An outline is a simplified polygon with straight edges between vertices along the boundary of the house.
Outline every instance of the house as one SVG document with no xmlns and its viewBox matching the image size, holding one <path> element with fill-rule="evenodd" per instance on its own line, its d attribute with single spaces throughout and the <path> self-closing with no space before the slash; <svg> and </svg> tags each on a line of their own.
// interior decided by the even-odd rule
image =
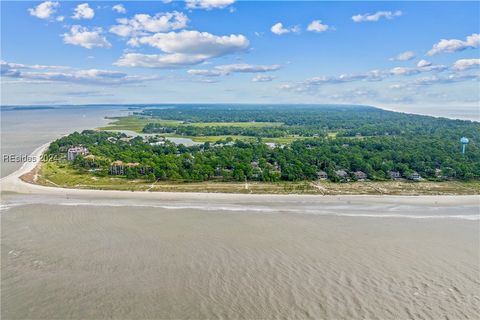
<svg viewBox="0 0 480 320">
<path fill-rule="evenodd" d="M 398 171 L 388 171 L 388 175 L 390 178 L 395 180 L 396 179 L 402 178 L 401 177 L 400 172 Z"/>
<path fill-rule="evenodd" d="M 155 142 L 148 143 L 152 146 L 164 145 L 165 143 L 165 141 L 157 141 Z"/>
<path fill-rule="evenodd" d="M 252 168 L 255 169 L 260 169 L 259 166 L 259 162 L 257 161 L 252 161 L 251 164 Z"/>
<path fill-rule="evenodd" d="M 126 168 L 130 168 L 139 167 L 140 164 L 138 162 L 132 163 L 125 163 L 122 161 L 118 160 L 111 163 L 109 170 L 110 174 L 115 175 L 122 175 L 127 173 Z M 145 174 L 145 169 L 143 166 L 139 171 L 140 174 Z"/>
<path fill-rule="evenodd" d="M 73 147 L 68 149 L 67 154 L 67 160 L 69 161 L 73 161 L 77 157 L 80 155 L 82 155 L 83 156 L 88 154 L 88 149 L 84 147 L 80 146 L 76 146 L 78 147 Z"/>
<path fill-rule="evenodd" d="M 122 161 L 118 160 L 111 163 L 109 170 L 110 174 L 115 175 L 122 175 L 125 173 L 125 169 L 124 164 Z"/>
<path fill-rule="evenodd" d="M 133 163 L 127 163 L 126 166 L 130 168 L 132 167 L 136 167 L 139 166 L 139 163 L 137 162 Z"/>
<path fill-rule="evenodd" d="M 359 181 L 363 181 L 367 179 L 367 174 L 361 171 L 357 171 L 355 172 L 354 173 L 354 174 L 357 180 Z"/>
<path fill-rule="evenodd" d="M 271 142 L 266 142 L 265 144 L 268 148 L 272 149 L 276 147 L 281 148 L 281 149 L 285 148 L 285 145 L 283 144 L 279 144 Z"/>
<path fill-rule="evenodd" d="M 419 174 L 418 172 L 414 172 L 408 177 L 410 180 L 417 181 L 421 181 L 422 179 L 422 178 Z"/>
<path fill-rule="evenodd" d="M 349 177 L 348 173 L 344 170 L 339 170 L 335 171 L 335 174 L 343 181 L 349 181 Z"/>
<path fill-rule="evenodd" d="M 318 173 L 317 171 L 317 176 L 319 180 L 324 180 L 328 179 L 328 174 L 324 171 L 319 171 Z"/>
<path fill-rule="evenodd" d="M 107 140 L 108 141 L 112 143 L 116 143 L 117 142 L 117 138 L 115 137 L 108 137 Z"/>
</svg>

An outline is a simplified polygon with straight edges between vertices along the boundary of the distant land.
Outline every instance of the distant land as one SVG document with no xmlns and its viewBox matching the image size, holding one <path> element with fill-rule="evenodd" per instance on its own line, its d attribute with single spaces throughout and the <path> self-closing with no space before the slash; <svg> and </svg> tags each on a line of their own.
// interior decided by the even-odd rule
<svg viewBox="0 0 480 320">
<path fill-rule="evenodd" d="M 243 104 L 229 103 L 207 104 L 200 104 L 164 103 L 160 104 L 136 103 L 130 104 L 62 104 L 40 105 L 6 105 L 0 106 L 1 111 L 13 110 L 46 109 L 59 108 L 78 107 L 82 106 L 87 107 L 117 107 L 122 106 L 131 110 L 147 108 L 164 107 L 179 105 L 214 105 L 225 106 L 229 105 L 242 106 L 249 106 L 253 105 L 262 106 L 273 106 L 277 104 Z M 440 107 L 442 106 L 421 108 L 421 107 L 416 106 L 411 108 L 405 107 L 395 110 L 390 108 L 386 108 L 375 107 L 385 110 L 413 114 L 424 115 L 436 117 L 442 117 L 452 119 L 468 120 L 480 122 L 480 108 L 463 107 L 459 106 L 454 108 L 450 107 Z M 309 105 L 319 105 L 317 104 L 287 104 L 295 107 L 299 107 Z M 343 106 L 341 105 L 330 105 L 333 106 Z"/>
</svg>

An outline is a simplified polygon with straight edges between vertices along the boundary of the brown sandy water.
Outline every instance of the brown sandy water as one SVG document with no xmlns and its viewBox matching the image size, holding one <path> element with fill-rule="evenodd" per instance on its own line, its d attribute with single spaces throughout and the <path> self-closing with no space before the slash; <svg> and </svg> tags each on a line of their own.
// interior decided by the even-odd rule
<svg viewBox="0 0 480 320">
<path fill-rule="evenodd" d="M 1 311 L 2 319 L 192 319 L 232 318 L 253 319 L 264 318 L 363 319 L 480 319 L 479 221 L 458 219 L 419 219 L 356 217 L 287 213 L 230 212 L 221 210 L 173 209 L 148 207 L 23 204 L 2 211 L 2 258 Z M 445 210 L 459 210 L 451 207 Z"/>
</svg>

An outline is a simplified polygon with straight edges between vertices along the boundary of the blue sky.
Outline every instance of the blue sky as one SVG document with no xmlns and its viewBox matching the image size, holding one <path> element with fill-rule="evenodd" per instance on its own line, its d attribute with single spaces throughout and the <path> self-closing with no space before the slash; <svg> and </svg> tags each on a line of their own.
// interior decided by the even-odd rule
<svg viewBox="0 0 480 320">
<path fill-rule="evenodd" d="M 242 103 L 338 103 L 369 104 L 396 110 L 444 107 L 479 108 L 479 2 L 304 2 L 276 1 L 264 2 L 221 0 L 192 0 L 188 1 L 126 1 L 48 2 L 1 1 L 2 104 L 41 104 L 219 102 Z"/>
</svg>

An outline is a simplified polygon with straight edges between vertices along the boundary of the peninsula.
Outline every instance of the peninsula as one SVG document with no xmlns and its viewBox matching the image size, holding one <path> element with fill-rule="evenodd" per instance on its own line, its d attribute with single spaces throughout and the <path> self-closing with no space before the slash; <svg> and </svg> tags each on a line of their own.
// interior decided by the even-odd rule
<svg viewBox="0 0 480 320">
<path fill-rule="evenodd" d="M 337 194 L 390 194 L 394 195 L 441 194 L 480 194 L 480 150 L 476 142 L 480 140 L 480 123 L 399 113 L 366 106 L 342 106 L 306 105 L 294 108 L 287 105 L 263 106 L 184 105 L 164 106 L 155 105 L 140 109 L 132 115 L 115 119 L 109 126 L 70 134 L 51 143 L 47 151 L 48 156 L 36 174 L 25 177 L 28 181 L 51 186 L 74 188 L 143 191 L 187 191 L 200 192 Z M 472 142 L 462 154 L 460 137 L 469 137 Z"/>
</svg>

